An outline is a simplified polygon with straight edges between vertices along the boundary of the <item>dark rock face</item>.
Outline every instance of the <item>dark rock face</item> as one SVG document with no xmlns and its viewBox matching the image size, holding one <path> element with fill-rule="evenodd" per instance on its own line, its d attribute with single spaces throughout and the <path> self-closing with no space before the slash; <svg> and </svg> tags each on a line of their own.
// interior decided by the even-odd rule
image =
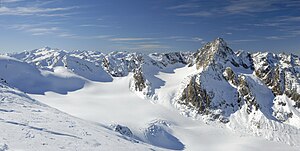
<svg viewBox="0 0 300 151">
<path fill-rule="evenodd" d="M 173 64 L 180 63 L 185 65 L 190 63 L 194 60 L 193 59 L 192 53 L 188 52 L 172 52 L 168 53 L 153 53 L 148 56 L 152 59 L 151 62 L 152 64 L 158 66 L 160 68 L 166 67 L 167 66 L 171 64 L 171 65 Z"/>
<path fill-rule="evenodd" d="M 144 76 L 143 76 L 141 68 L 137 69 L 135 70 L 137 71 L 135 71 L 133 76 L 134 80 L 135 90 L 138 91 L 142 91 L 145 87 L 146 89 L 146 86 L 145 81 L 146 83 Z"/>
<path fill-rule="evenodd" d="M 9 149 L 8 145 L 6 144 L 2 145 L 4 146 L 0 146 L 0 151 L 5 151 Z"/>
<path fill-rule="evenodd" d="M 211 97 L 208 94 L 205 89 L 201 88 L 201 85 L 196 82 L 196 78 L 194 76 L 190 81 L 186 88 L 184 90 L 180 99 L 182 104 L 189 106 L 193 108 L 196 108 L 200 114 L 207 113 L 209 108 L 210 108 Z"/>
<path fill-rule="evenodd" d="M 1 78 L 0 79 L 0 83 L 5 84 L 7 84 L 7 81 L 5 79 Z"/>
<path fill-rule="evenodd" d="M 296 108 L 300 108 L 300 101 L 299 101 L 295 103 L 294 107 Z"/>
<path fill-rule="evenodd" d="M 256 111 L 259 109 L 259 105 L 256 100 L 251 91 L 245 77 L 243 76 L 239 76 L 238 79 L 238 86 L 239 98 L 244 100 L 246 102 L 247 106 L 247 113 L 249 114 L 253 111 L 253 107 Z"/>
<path fill-rule="evenodd" d="M 236 75 L 230 67 L 228 67 L 224 70 L 223 74 L 224 78 L 228 81 L 232 83 L 233 85 L 237 86 L 238 85 L 238 81 L 236 80 L 238 80 Z"/>
<path fill-rule="evenodd" d="M 300 94 L 295 91 L 297 90 L 286 90 L 285 93 L 288 97 L 295 101 L 295 103 L 294 107 L 299 108 L 300 108 Z"/>
<path fill-rule="evenodd" d="M 187 59 L 189 58 L 185 58 L 185 57 L 182 53 L 178 52 L 174 52 L 170 53 L 164 54 L 165 58 L 167 59 L 170 64 L 180 63 L 185 64 L 187 64 L 188 60 Z"/>
<path fill-rule="evenodd" d="M 239 62 L 238 62 L 240 66 L 244 67 L 245 69 L 249 69 L 254 70 L 253 57 L 252 59 L 251 53 L 243 51 L 239 51 L 237 52 L 236 53 L 237 57 L 239 58 Z"/>
<path fill-rule="evenodd" d="M 294 101 L 295 101 L 295 103 L 294 107 L 300 109 L 300 95 L 297 91 L 297 89 L 294 85 L 294 83 L 298 83 L 300 82 L 299 78 L 300 79 L 295 72 L 296 71 L 290 71 L 289 75 L 289 79 L 286 75 L 286 78 L 284 79 L 285 85 L 284 83 L 285 89 L 284 94 Z"/>
<path fill-rule="evenodd" d="M 242 67 L 246 69 L 251 68 L 249 69 L 253 69 L 253 61 L 251 57 L 250 53 L 242 52 L 237 52 L 237 54 L 234 53 L 232 49 L 228 47 L 226 42 L 221 38 L 218 38 L 212 42 L 208 43 L 202 48 L 197 51 L 194 55 L 195 59 L 196 68 L 199 69 L 202 67 L 204 69 L 208 67 L 210 65 L 222 64 L 222 65 L 226 64 L 228 65 L 230 64 L 235 67 Z"/>
<path fill-rule="evenodd" d="M 237 86 L 238 95 L 238 99 L 237 102 L 239 107 L 241 107 L 241 106 L 244 101 L 247 105 L 247 111 L 249 115 L 252 111 L 254 107 L 255 111 L 259 109 L 259 105 L 255 99 L 255 95 L 254 97 L 249 86 L 246 80 L 246 77 L 242 75 L 238 75 L 238 78 L 230 67 L 227 67 L 223 73 L 225 79 L 230 82 L 235 86 Z"/>
<path fill-rule="evenodd" d="M 107 58 L 103 58 L 102 63 L 103 67 L 107 69 L 108 69 L 110 65 L 108 59 Z"/>
<path fill-rule="evenodd" d="M 256 112 L 259 108 L 259 104 L 257 102 L 255 97 L 252 93 L 250 88 L 248 84 L 245 76 L 241 75 L 236 76 L 236 75 L 232 70 L 230 67 L 227 67 L 224 72 L 223 74 L 225 79 L 230 82 L 235 86 L 237 87 L 238 94 L 238 98 L 237 103 L 240 108 L 244 101 L 247 105 L 247 113 L 249 114 L 253 111 L 253 107 L 254 108 Z"/>
<path fill-rule="evenodd" d="M 210 43 L 208 43 L 196 53 L 196 68 L 198 69 L 201 67 L 206 68 L 209 64 L 217 62 L 219 59 L 220 58 L 226 61 L 230 61 L 234 64 L 238 66 L 238 64 L 234 59 L 229 57 L 230 55 L 234 54 L 232 50 L 228 47 L 226 43 L 222 38 L 219 38 L 214 41 Z"/>
<path fill-rule="evenodd" d="M 281 72 L 278 66 L 276 67 L 271 67 L 271 66 L 266 64 L 266 68 L 262 68 L 255 70 L 255 75 L 263 81 L 267 86 L 271 87 L 274 94 L 277 95 L 282 95 L 284 91 L 284 76 L 283 72 Z"/>
<path fill-rule="evenodd" d="M 278 66 L 277 66 L 274 71 L 274 79 L 273 79 L 271 84 L 272 86 L 272 90 L 275 95 L 282 95 L 284 91 L 284 84 L 285 78 L 284 71 L 282 72 Z"/>
<path fill-rule="evenodd" d="M 115 125 L 113 130 L 121 134 L 122 135 L 130 137 L 134 136 L 133 135 L 133 134 L 129 128 L 125 126 L 119 125 Z"/>
<path fill-rule="evenodd" d="M 298 65 L 299 59 L 297 56 L 291 55 L 281 54 L 277 55 L 268 53 L 266 54 L 257 54 L 252 57 L 256 59 L 256 64 L 261 64 L 261 66 L 256 67 L 254 72 L 257 77 L 265 84 L 271 89 L 275 96 L 281 95 L 285 94 L 294 101 L 295 101 L 295 106 L 293 107 L 299 107 L 300 98 L 300 94 L 298 93 L 296 88 L 294 84 L 299 82 L 299 73 L 294 69 L 299 66 L 299 62 Z"/>
<path fill-rule="evenodd" d="M 143 63 L 143 58 L 141 54 L 131 53 L 114 52 L 110 54 L 109 54 L 103 58 L 102 63 L 103 68 L 111 75 L 114 77 L 122 77 L 127 76 L 129 72 L 133 72 L 137 69 L 140 68 Z"/>
</svg>

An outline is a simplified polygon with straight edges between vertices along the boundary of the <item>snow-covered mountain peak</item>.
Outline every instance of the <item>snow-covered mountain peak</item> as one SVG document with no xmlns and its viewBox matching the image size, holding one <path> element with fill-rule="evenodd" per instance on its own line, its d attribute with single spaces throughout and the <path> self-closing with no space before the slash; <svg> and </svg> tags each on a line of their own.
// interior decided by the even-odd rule
<svg viewBox="0 0 300 151">
<path fill-rule="evenodd" d="M 201 68 L 201 67 L 205 69 L 206 68 L 211 64 L 227 64 L 225 63 L 230 62 L 235 66 L 239 66 L 238 60 L 236 55 L 234 53 L 231 48 L 228 47 L 226 42 L 222 38 L 218 38 L 213 41 L 208 43 L 196 52 L 196 58 L 195 62 L 197 66 L 197 69 Z"/>
<path fill-rule="evenodd" d="M 216 53 L 224 53 L 228 55 L 228 54 L 232 54 L 233 52 L 228 46 L 224 39 L 222 38 L 218 38 L 213 41 L 208 43 L 204 46 L 205 49 L 209 48 L 208 50 L 212 51 Z"/>
<path fill-rule="evenodd" d="M 215 39 L 212 43 L 214 43 L 214 45 L 218 45 L 217 46 L 226 48 L 227 46 L 227 45 L 226 41 L 222 38 L 219 37 Z"/>
<path fill-rule="evenodd" d="M 45 46 L 41 48 L 38 49 L 41 50 L 47 51 L 54 50 L 60 50 L 57 48 L 53 48 L 49 46 Z"/>
<path fill-rule="evenodd" d="M 35 53 L 33 52 L 38 53 L 43 53 L 41 52 L 45 53 L 54 52 L 63 51 L 57 48 L 52 48 L 48 46 L 46 46 L 44 47 L 30 51 L 29 52 Z"/>
<path fill-rule="evenodd" d="M 224 40 L 218 38 L 212 42 L 208 43 L 196 53 L 196 58 L 195 62 L 198 69 L 199 73 L 192 75 L 179 94 L 176 101 L 185 114 L 192 116 L 202 115 L 211 120 L 218 120 L 225 123 L 237 120 L 246 120 L 243 118 L 248 118 L 247 120 L 257 123 L 275 123 L 275 126 L 271 127 L 266 126 L 265 128 L 284 127 L 290 129 L 294 129 L 288 126 L 300 126 L 294 121 L 298 121 L 300 101 L 300 83 L 299 61 L 298 57 L 290 55 L 276 54 L 268 52 L 260 53 L 262 52 L 252 54 L 244 51 L 239 51 L 235 53 L 229 48 Z M 283 125 L 275 121 L 281 121 L 288 125 Z M 261 115 L 260 119 L 256 115 Z M 246 123 L 239 123 L 243 125 Z"/>
</svg>

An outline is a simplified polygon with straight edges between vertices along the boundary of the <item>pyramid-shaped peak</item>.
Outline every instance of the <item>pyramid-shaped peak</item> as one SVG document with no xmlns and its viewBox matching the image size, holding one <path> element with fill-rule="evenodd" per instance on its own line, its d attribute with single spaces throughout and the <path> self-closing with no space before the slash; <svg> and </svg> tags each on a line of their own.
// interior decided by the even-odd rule
<svg viewBox="0 0 300 151">
<path fill-rule="evenodd" d="M 199 50 L 206 51 L 208 51 L 212 53 L 218 53 L 216 52 L 226 53 L 233 54 L 233 52 L 227 45 L 227 44 L 224 39 L 219 37 L 220 38 L 217 38 L 214 40 L 208 43 L 203 47 Z"/>
<path fill-rule="evenodd" d="M 214 44 L 222 47 L 227 47 L 227 44 L 223 38 L 217 37 L 219 38 L 216 38 L 213 42 Z"/>
<path fill-rule="evenodd" d="M 208 43 L 200 49 L 199 50 L 196 55 L 197 68 L 203 67 L 205 68 L 211 64 L 211 63 L 220 61 L 224 63 L 225 62 L 232 59 L 235 55 L 233 51 L 227 45 L 223 38 L 218 38 Z"/>
</svg>

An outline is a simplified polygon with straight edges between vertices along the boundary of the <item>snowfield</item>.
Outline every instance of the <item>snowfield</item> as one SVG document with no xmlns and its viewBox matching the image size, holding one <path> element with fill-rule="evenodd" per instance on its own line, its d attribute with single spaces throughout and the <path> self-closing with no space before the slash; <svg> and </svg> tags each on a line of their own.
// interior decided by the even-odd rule
<svg viewBox="0 0 300 151">
<path fill-rule="evenodd" d="M 194 150 L 202 150 L 217 151 L 226 149 L 240 151 L 265 150 L 286 151 L 300 151 L 300 102 L 299 87 L 300 75 L 299 71 L 300 61 L 299 57 L 293 55 L 262 53 L 250 54 L 242 51 L 233 52 L 222 39 L 219 38 L 195 52 L 184 52 L 143 54 L 123 52 L 113 52 L 109 54 L 89 51 L 67 51 L 48 48 L 48 47 L 31 51 L 4 55 L 0 55 L 0 151 L 9 150 Z"/>
<path fill-rule="evenodd" d="M 48 92 L 44 95 L 30 95 L 31 97 L 51 106 L 77 117 L 107 125 L 112 124 L 120 124 L 129 127 L 137 139 L 150 144 L 163 148 L 181 150 L 209 150 L 214 151 L 226 149 L 235 150 L 264 150 L 267 148 L 273 150 L 296 150 L 300 149 L 286 144 L 268 141 L 262 138 L 251 136 L 244 132 L 236 133 L 222 127 L 222 125 L 208 125 L 200 120 L 196 120 L 180 115 L 178 110 L 166 105 L 154 104 L 149 100 L 144 100 L 136 95 L 128 89 L 128 84 L 131 76 L 122 78 L 116 78 L 111 82 L 106 83 L 98 82 L 92 82 L 86 85 L 83 89 L 63 95 L 56 93 Z M 163 77 L 171 81 L 166 81 L 165 85 L 159 92 L 158 98 L 166 98 L 165 94 L 170 94 L 174 93 L 174 83 L 172 78 L 176 77 L 180 79 L 181 74 L 186 74 L 184 71 L 189 67 L 184 67 L 175 70 L 175 74 L 169 73 L 160 73 L 157 77 Z M 147 129 L 151 128 L 152 122 L 163 121 L 168 124 L 161 127 L 169 133 L 163 132 L 153 132 L 156 139 L 149 138 Z M 159 141 L 152 141 L 159 138 Z M 165 142 L 170 143 L 165 145 Z"/>
<path fill-rule="evenodd" d="M 160 149 L 121 135 L 121 134 L 114 132 L 100 124 L 79 119 L 57 110 L 32 99 L 24 93 L 8 87 L 6 85 L 0 84 L 0 128 L 0 150 L 33 150 L 37 151 L 44 150 L 110 150 L 160 150 Z"/>
</svg>

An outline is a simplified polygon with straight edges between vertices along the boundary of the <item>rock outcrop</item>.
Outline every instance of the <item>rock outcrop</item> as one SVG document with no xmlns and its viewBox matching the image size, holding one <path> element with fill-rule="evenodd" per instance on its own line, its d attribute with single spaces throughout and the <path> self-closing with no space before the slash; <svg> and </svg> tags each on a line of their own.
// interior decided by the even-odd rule
<svg viewBox="0 0 300 151">
<path fill-rule="evenodd" d="M 204 114 L 202 113 L 208 114 L 210 106 L 211 100 L 211 96 L 207 93 L 205 89 L 202 88 L 200 82 L 199 84 L 199 80 L 196 80 L 196 77 L 192 77 L 189 83 L 183 91 L 180 99 L 180 103 L 190 107 L 196 109 L 199 114 Z"/>
</svg>

